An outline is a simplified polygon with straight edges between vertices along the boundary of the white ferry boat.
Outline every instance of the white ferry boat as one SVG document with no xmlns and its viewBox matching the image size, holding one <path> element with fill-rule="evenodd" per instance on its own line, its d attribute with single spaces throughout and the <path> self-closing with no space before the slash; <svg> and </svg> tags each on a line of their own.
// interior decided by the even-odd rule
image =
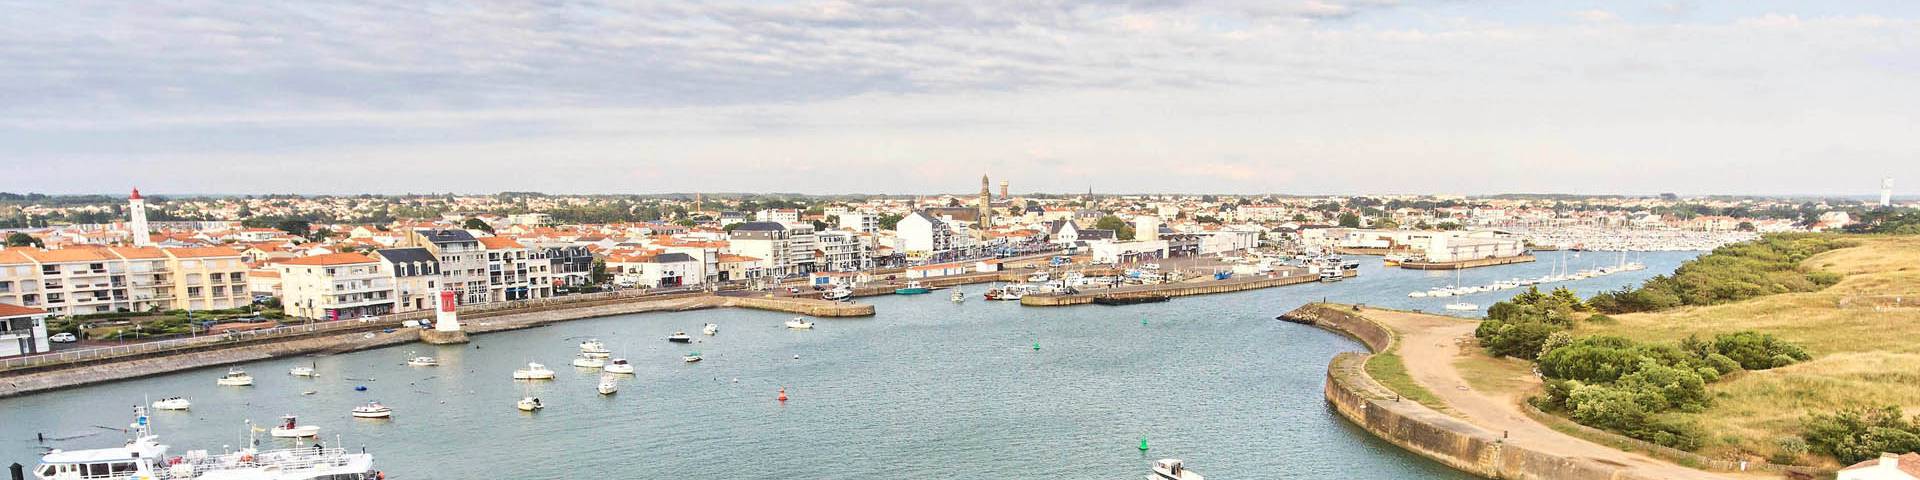
<svg viewBox="0 0 1920 480">
<path fill-rule="evenodd" d="M 374 469 L 372 454 L 352 453 L 342 448 L 304 447 L 264 451 L 251 447 L 235 452 L 212 454 L 205 450 L 190 450 L 181 456 L 168 456 L 169 446 L 160 443 L 153 433 L 144 407 L 135 407 L 135 422 L 130 426 L 134 437 L 122 447 L 68 451 L 54 450 L 46 454 L 32 471 L 35 480 L 73 480 L 93 478 L 131 478 L 164 480 L 187 479 L 220 480 L 372 480 L 383 477 L 382 473 Z"/>
</svg>

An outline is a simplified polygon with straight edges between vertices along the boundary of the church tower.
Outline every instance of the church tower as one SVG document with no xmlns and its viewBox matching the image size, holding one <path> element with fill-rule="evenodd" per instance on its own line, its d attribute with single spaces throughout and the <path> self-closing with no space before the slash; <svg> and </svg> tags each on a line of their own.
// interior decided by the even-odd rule
<svg viewBox="0 0 1920 480">
<path fill-rule="evenodd" d="M 130 218 L 129 227 L 133 245 L 140 247 L 153 246 L 151 239 L 144 200 L 138 189 L 134 188 L 129 198 L 129 206 Z"/>
<path fill-rule="evenodd" d="M 991 195 L 990 186 L 990 181 L 988 175 L 982 175 L 982 183 L 978 199 L 979 219 L 978 225 L 983 229 L 992 227 Z"/>
</svg>

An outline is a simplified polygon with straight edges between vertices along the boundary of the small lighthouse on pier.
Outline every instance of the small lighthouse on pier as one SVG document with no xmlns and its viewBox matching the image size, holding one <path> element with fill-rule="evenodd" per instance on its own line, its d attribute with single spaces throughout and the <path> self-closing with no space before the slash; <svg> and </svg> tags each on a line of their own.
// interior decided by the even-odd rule
<svg viewBox="0 0 1920 480">
<path fill-rule="evenodd" d="M 132 244 L 137 247 L 153 246 L 149 228 L 145 203 L 141 193 L 137 188 L 133 188 L 128 201 L 128 208 L 130 216 L 128 227 Z"/>
<path fill-rule="evenodd" d="M 438 299 L 434 327 L 430 330 L 421 330 L 420 335 L 421 340 L 430 344 L 451 344 L 466 343 L 470 340 L 462 329 L 457 317 L 457 292 L 450 290 L 442 290 L 437 295 Z"/>
</svg>

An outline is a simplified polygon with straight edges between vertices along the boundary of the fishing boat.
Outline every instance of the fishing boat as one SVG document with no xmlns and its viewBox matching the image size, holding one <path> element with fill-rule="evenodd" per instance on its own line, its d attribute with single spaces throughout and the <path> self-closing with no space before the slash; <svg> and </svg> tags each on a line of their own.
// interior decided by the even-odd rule
<svg viewBox="0 0 1920 480">
<path fill-rule="evenodd" d="M 1004 289 L 996 288 L 992 288 L 983 293 L 983 298 L 987 300 L 1000 300 L 1005 293 Z"/>
<path fill-rule="evenodd" d="M 1476 304 L 1464 302 L 1448 303 L 1443 307 L 1447 310 L 1454 311 L 1469 311 L 1478 310 L 1480 307 Z"/>
<path fill-rule="evenodd" d="M 290 375 L 300 377 L 317 377 L 316 364 L 311 364 L 308 366 L 296 366 L 291 368 L 289 372 Z"/>
<path fill-rule="evenodd" d="M 691 343 L 692 339 L 688 334 L 683 331 L 677 331 L 666 338 L 669 342 L 678 343 Z"/>
<path fill-rule="evenodd" d="M 919 282 L 915 281 L 911 281 L 904 287 L 896 289 L 894 293 L 901 295 L 910 295 L 925 294 L 930 292 L 931 288 L 924 286 Z"/>
<path fill-rule="evenodd" d="M 49 451 L 29 473 L 35 480 L 59 480 L 91 478 L 183 479 L 249 479 L 304 480 L 339 479 L 369 480 L 383 477 L 374 467 L 372 454 L 350 453 L 343 448 L 305 446 L 285 449 L 262 451 L 257 448 L 257 439 L 251 439 L 247 448 L 227 453 L 211 454 L 204 449 L 189 450 L 183 455 L 168 455 L 169 446 L 159 443 L 143 407 L 135 407 L 135 421 L 130 427 L 131 438 L 121 446 L 110 448 Z"/>
<path fill-rule="evenodd" d="M 961 303 L 965 301 L 965 295 L 963 291 L 955 289 L 950 296 L 950 300 L 955 303 Z"/>
<path fill-rule="evenodd" d="M 278 438 L 300 438 L 313 437 L 317 436 L 319 430 L 319 426 L 307 425 L 298 425 L 296 416 L 292 415 L 286 415 L 280 418 L 282 421 L 280 425 L 273 428 L 269 432 L 271 436 Z"/>
<path fill-rule="evenodd" d="M 695 351 L 683 356 L 683 361 L 687 363 L 693 363 L 702 361 L 703 357 L 700 352 Z"/>
<path fill-rule="evenodd" d="M 516 408 L 521 411 L 531 412 L 545 408 L 540 400 L 536 397 L 527 396 L 529 397 L 524 397 L 516 403 Z"/>
<path fill-rule="evenodd" d="M 634 367 L 627 359 L 617 358 L 612 360 L 603 367 L 604 372 L 616 374 L 634 374 Z"/>
<path fill-rule="evenodd" d="M 554 371 L 539 363 L 535 362 L 529 362 L 525 368 L 517 369 L 512 373 L 515 380 L 549 380 L 553 379 L 555 375 Z"/>
<path fill-rule="evenodd" d="M 589 339 L 580 344 L 579 349 L 582 355 L 597 358 L 605 358 L 610 356 L 610 352 L 600 340 L 596 339 Z"/>
<path fill-rule="evenodd" d="M 800 317 L 795 317 L 794 319 L 786 321 L 785 326 L 790 329 L 812 329 L 814 325 L 813 322 L 808 321 Z"/>
<path fill-rule="evenodd" d="M 601 358 L 592 357 L 584 353 L 579 357 L 571 361 L 571 365 L 578 368 L 599 369 L 606 367 L 606 361 Z"/>
<path fill-rule="evenodd" d="M 351 416 L 357 418 L 390 418 L 392 414 L 392 409 L 376 401 L 370 401 L 364 405 L 352 409 Z"/>
<path fill-rule="evenodd" d="M 187 410 L 191 408 L 191 402 L 187 399 L 183 397 L 172 397 L 153 402 L 152 407 L 157 410 L 173 410 L 178 411 L 183 410 Z"/>
<path fill-rule="evenodd" d="M 242 370 L 237 368 L 232 368 L 225 375 L 216 381 L 217 385 L 222 386 L 249 386 L 253 385 L 253 378 Z"/>
<path fill-rule="evenodd" d="M 712 323 L 708 323 L 704 326 L 702 331 L 704 335 L 712 336 L 716 335 L 719 330 L 717 324 Z"/>
<path fill-rule="evenodd" d="M 1203 476 L 1199 474 L 1185 469 L 1182 461 L 1178 459 L 1162 459 L 1155 462 L 1152 467 L 1152 475 L 1147 476 L 1147 480 L 1203 480 Z"/>
<path fill-rule="evenodd" d="M 603 395 L 609 395 L 618 391 L 618 384 L 615 378 L 611 376 L 602 376 L 596 388 L 599 393 Z"/>
</svg>

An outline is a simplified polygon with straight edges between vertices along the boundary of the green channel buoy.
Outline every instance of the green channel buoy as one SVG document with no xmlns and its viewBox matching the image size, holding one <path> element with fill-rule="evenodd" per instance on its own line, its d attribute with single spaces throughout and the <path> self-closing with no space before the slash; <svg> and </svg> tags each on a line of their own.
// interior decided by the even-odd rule
<svg viewBox="0 0 1920 480">
<path fill-rule="evenodd" d="M 1033 348 L 1036 352 L 1037 351 L 1041 349 L 1040 344 L 1037 342 L 1033 344 Z"/>
<path fill-rule="evenodd" d="M 1150 450 L 1149 448 L 1147 440 L 1144 436 L 1140 441 L 1139 450 L 1144 451 Z"/>
<path fill-rule="evenodd" d="M 1146 325 L 1148 324 L 1148 320 L 1143 318 L 1141 322 L 1142 325 Z"/>
</svg>

